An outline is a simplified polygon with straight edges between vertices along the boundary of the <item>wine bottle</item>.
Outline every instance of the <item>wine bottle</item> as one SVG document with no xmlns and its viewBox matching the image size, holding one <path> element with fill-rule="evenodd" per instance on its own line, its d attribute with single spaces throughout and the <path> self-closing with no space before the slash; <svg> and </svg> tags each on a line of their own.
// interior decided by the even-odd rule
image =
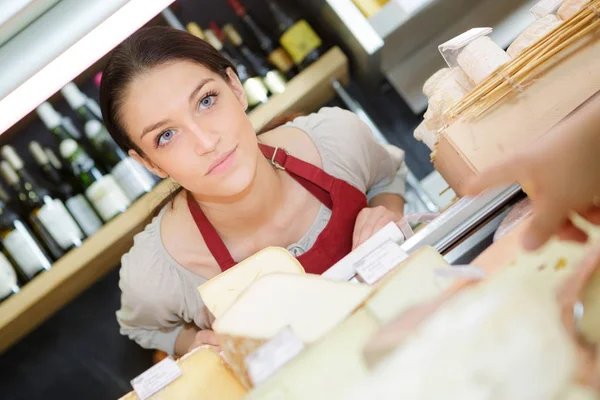
<svg viewBox="0 0 600 400">
<path fill-rule="evenodd" d="M 271 67 L 261 55 L 255 53 L 251 48 L 246 45 L 234 26 L 230 24 L 226 24 L 223 28 L 223 31 L 230 42 L 240 50 L 240 51 L 257 72 L 271 93 L 275 94 L 284 93 L 286 86 L 286 79 L 279 71 Z"/>
<path fill-rule="evenodd" d="M 38 237 L 54 259 L 60 258 L 65 252 L 74 247 L 81 245 L 84 235 L 72 218 L 60 200 L 54 199 L 46 191 L 34 186 L 29 182 L 23 182 L 7 161 L 1 161 L 0 165 L 1 171 L 5 180 L 13 189 L 25 214 Z"/>
<path fill-rule="evenodd" d="M 2 188 L 0 198 L 0 241 L 6 254 L 16 269 L 17 273 L 22 282 L 27 282 L 35 276 L 40 273 L 51 268 L 52 264 L 50 258 L 33 235 L 25 223 L 14 210 L 7 205 L 8 199 L 6 194 Z M 0 284 L 6 286 L 6 282 L 11 283 L 12 292 L 18 291 L 18 282 L 14 283 L 14 276 L 7 269 L 2 267 L 3 263 L 0 256 L 0 269 L 4 269 L 4 273 L 9 279 L 0 278 L 5 282 Z"/>
<path fill-rule="evenodd" d="M 181 30 L 185 30 L 184 26 L 183 25 L 176 16 L 171 9 L 167 7 L 161 13 L 163 17 L 169 26 L 176 29 Z"/>
<path fill-rule="evenodd" d="M 19 292 L 21 287 L 15 268 L 12 266 L 10 262 L 4 254 L 0 252 L 0 303 L 5 300 L 9 297 Z"/>
<path fill-rule="evenodd" d="M 251 67 L 243 59 L 241 55 L 232 45 L 225 48 L 223 42 L 218 38 L 216 33 L 211 29 L 207 29 L 205 32 L 206 41 L 223 54 L 235 66 L 240 80 L 244 88 L 250 109 L 268 101 L 269 92 L 262 80 Z"/>
<path fill-rule="evenodd" d="M 203 31 L 200 27 L 196 22 L 189 22 L 186 26 L 186 30 L 191 34 L 203 40 L 205 40 L 205 36 Z"/>
<path fill-rule="evenodd" d="M 231 7 L 247 29 L 251 32 L 259 44 L 260 47 L 267 57 L 268 61 L 275 65 L 278 69 L 287 79 L 291 79 L 297 72 L 294 62 L 287 51 L 283 49 L 277 41 L 273 40 L 271 36 L 258 24 L 252 16 L 240 2 L 239 0 L 227 0 Z"/>
<path fill-rule="evenodd" d="M 67 179 L 62 179 L 60 173 L 52 164 L 39 143 L 32 141 L 29 146 L 29 150 L 33 157 L 40 167 L 47 181 L 53 186 L 55 196 L 63 201 L 69 211 L 85 234 L 87 236 L 91 236 L 103 226 L 102 222 L 84 195 Z"/>
<path fill-rule="evenodd" d="M 34 207 L 27 211 L 34 211 L 36 216 L 41 222 L 51 236 L 64 252 L 81 245 L 85 236 L 81 229 L 64 204 L 62 199 L 52 196 L 47 189 L 31 178 L 25 167 L 22 159 L 16 152 L 12 146 L 7 145 L 2 147 L 1 153 L 3 157 L 9 164 L 16 173 L 23 187 L 26 191 L 31 199 L 34 193 L 42 201 Z"/>
<path fill-rule="evenodd" d="M 111 174 L 103 174 L 96 166 L 94 161 L 76 141 L 72 139 L 65 139 L 60 144 L 60 153 L 63 158 L 68 161 L 74 173 L 76 178 L 84 189 L 85 194 L 101 217 L 106 223 L 120 213 L 124 212 L 131 203 L 129 199 L 117 183 Z"/>
<path fill-rule="evenodd" d="M 44 124 L 55 136 L 59 142 L 67 138 L 72 138 L 82 145 L 92 155 L 96 162 L 102 165 L 102 159 L 95 151 L 89 142 L 84 138 L 71 119 L 62 115 L 55 110 L 50 103 L 46 102 L 37 107 L 36 112 Z"/>
<path fill-rule="evenodd" d="M 352 0 L 358 9 L 362 12 L 365 17 L 369 18 L 373 16 L 379 12 L 382 8 L 384 6 L 390 1 L 388 0 Z"/>
<path fill-rule="evenodd" d="M 268 6 L 275 21 L 279 31 L 280 36 L 279 40 L 282 46 L 290 55 L 299 69 L 303 69 L 320 57 L 323 51 L 323 42 L 306 20 L 297 18 L 287 11 L 274 0 L 267 0 Z"/>
<path fill-rule="evenodd" d="M 134 201 L 144 194 L 150 192 L 157 182 L 153 175 L 123 151 L 112 138 L 104 126 L 99 105 L 80 91 L 73 82 L 66 84 L 61 91 L 72 109 L 77 112 L 84 124 L 84 131 L 95 152 L 104 162 L 105 170 L 111 173 L 130 200 Z"/>
</svg>

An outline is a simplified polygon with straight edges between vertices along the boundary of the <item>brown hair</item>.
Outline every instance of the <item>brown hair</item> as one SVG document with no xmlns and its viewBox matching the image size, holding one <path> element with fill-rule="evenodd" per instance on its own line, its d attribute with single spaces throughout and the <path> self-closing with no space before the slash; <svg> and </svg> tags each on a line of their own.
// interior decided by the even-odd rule
<svg viewBox="0 0 600 400">
<path fill-rule="evenodd" d="M 154 26 L 140 29 L 116 47 L 110 54 L 102 74 L 100 89 L 100 106 L 106 128 L 118 145 L 126 152 L 132 149 L 143 157 L 143 152 L 135 144 L 128 135 L 123 124 L 121 112 L 127 90 L 131 83 L 138 75 L 146 72 L 156 66 L 175 61 L 189 61 L 197 63 L 218 74 L 224 79 L 228 81 L 227 69 L 230 68 L 237 74 L 235 67 L 228 59 L 206 42 L 186 32 L 167 27 Z M 300 114 L 288 113 L 277 117 L 263 127 L 258 134 L 263 133 L 293 119 Z M 172 192 L 155 210 L 154 214 L 172 201 L 183 188 L 179 187 Z"/>
</svg>

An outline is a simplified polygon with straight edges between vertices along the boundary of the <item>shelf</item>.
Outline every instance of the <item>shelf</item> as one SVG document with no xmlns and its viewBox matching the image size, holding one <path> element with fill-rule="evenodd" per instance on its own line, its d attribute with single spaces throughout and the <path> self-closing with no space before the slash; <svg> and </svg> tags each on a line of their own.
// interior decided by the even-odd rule
<svg viewBox="0 0 600 400">
<path fill-rule="evenodd" d="M 131 247 L 133 236 L 142 230 L 149 221 L 152 210 L 166 197 L 173 187 L 173 183 L 165 179 L 152 191 L 141 198 L 124 213 L 107 224 L 93 236 L 87 239 L 81 247 L 71 251 L 55 263 L 52 269 L 43 273 L 22 288 L 21 292 L 0 304 L 0 354 L 5 350 L 44 321 L 67 303 L 116 266 L 120 261 L 121 256 Z M 257 130 L 276 116 L 287 111 L 311 112 L 333 97 L 334 91 L 329 82 L 334 79 L 346 84 L 349 77 L 348 60 L 341 50 L 336 47 L 330 50 L 317 61 L 290 82 L 285 92 L 270 99 L 267 103 L 250 112 L 250 119 Z"/>
</svg>

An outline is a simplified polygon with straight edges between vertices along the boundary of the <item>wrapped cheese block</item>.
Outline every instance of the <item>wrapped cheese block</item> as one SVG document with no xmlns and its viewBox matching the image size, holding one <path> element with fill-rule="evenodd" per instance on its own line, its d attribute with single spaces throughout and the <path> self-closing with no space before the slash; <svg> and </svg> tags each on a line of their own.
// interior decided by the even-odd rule
<svg viewBox="0 0 600 400">
<path fill-rule="evenodd" d="M 522 33 L 514 41 L 507 50 L 507 54 L 512 58 L 516 57 L 520 53 L 525 49 L 529 47 L 545 36 L 562 23 L 562 20 L 552 13 L 534 22 Z"/>
<path fill-rule="evenodd" d="M 259 252 L 213 278 L 199 287 L 198 289 L 205 304 L 216 318 L 222 315 L 229 306 L 235 301 L 242 291 L 246 289 L 253 281 L 264 275 L 276 272 L 303 274 L 305 272 L 301 264 L 285 249 L 277 247 L 269 247 Z"/>
<path fill-rule="evenodd" d="M 451 69 L 449 68 L 442 68 L 436 72 L 429 78 L 426 81 L 423 86 L 422 91 L 425 96 L 429 98 L 442 80 L 450 73 Z"/>
<path fill-rule="evenodd" d="M 521 399 L 536 400 L 554 399 L 569 385 L 576 368 L 575 348 L 561 320 L 561 313 L 552 291 L 544 284 L 532 279 L 518 280 L 497 278 L 466 288 L 435 307 L 421 308 L 423 320 L 408 314 L 402 319 L 395 322 L 394 334 L 376 335 L 365 349 L 367 359 L 372 346 L 376 349 L 404 334 L 406 340 L 387 357 L 378 363 L 370 376 L 349 393 L 348 399 L 375 398 L 379 400 L 404 399 L 432 400 L 436 399 L 505 400 Z"/>
<path fill-rule="evenodd" d="M 235 377 L 232 372 L 219 355 L 206 346 L 198 348 L 178 360 L 177 364 L 181 370 L 182 375 L 177 378 L 163 389 L 151 396 L 148 400 L 174 400 L 193 399 L 214 400 L 236 400 L 241 399 L 246 395 L 247 391 Z M 140 400 L 134 391 L 124 396 L 119 400 Z"/>
<path fill-rule="evenodd" d="M 374 318 L 365 309 L 360 309 L 346 320 L 336 327 L 321 340 L 308 348 L 287 364 L 267 381 L 251 390 L 245 400 L 328 400 L 343 399 L 342 395 L 349 386 L 368 375 L 368 370 L 364 362 L 362 351 L 364 346 L 379 326 Z"/>
<path fill-rule="evenodd" d="M 213 325 L 213 329 L 217 335 L 225 356 L 235 373 L 248 388 L 252 386 L 245 364 L 245 358 L 288 326 L 297 338 L 304 343 L 312 343 L 316 341 L 347 317 L 366 300 L 372 289 L 369 285 L 332 281 L 317 275 L 297 275 L 276 273 L 263 276 L 250 285 L 238 298 L 225 313 L 218 318 Z"/>
<path fill-rule="evenodd" d="M 487 36 L 480 36 L 472 41 L 463 48 L 457 58 L 457 62 L 467 76 L 475 83 L 479 84 L 500 67 L 511 59 L 502 48 L 501 48 Z"/>
<path fill-rule="evenodd" d="M 421 141 L 432 151 L 434 150 L 437 139 L 437 135 L 435 132 L 428 129 L 424 120 L 419 126 L 415 129 L 414 134 L 415 139 Z"/>
<path fill-rule="evenodd" d="M 564 21 L 568 20 L 576 14 L 588 4 L 591 0 L 565 0 L 562 5 L 559 9 L 557 13 L 558 17 Z"/>
<path fill-rule="evenodd" d="M 447 284 L 433 272 L 437 269 L 452 268 L 433 247 L 425 246 L 416 251 L 406 260 L 398 266 L 375 287 L 375 292 L 364 306 L 376 319 L 382 325 L 386 324 L 411 307 L 432 300 L 441 294 L 443 290 L 447 288 Z"/>
</svg>

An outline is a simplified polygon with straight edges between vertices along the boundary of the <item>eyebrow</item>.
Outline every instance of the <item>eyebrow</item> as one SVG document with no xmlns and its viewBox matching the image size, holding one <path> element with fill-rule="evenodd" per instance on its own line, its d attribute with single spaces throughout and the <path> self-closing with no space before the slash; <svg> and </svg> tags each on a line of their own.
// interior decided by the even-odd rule
<svg viewBox="0 0 600 400">
<path fill-rule="evenodd" d="M 202 80 L 201 80 L 194 90 L 190 94 L 188 102 L 192 102 L 197 95 L 206 84 L 215 80 L 211 78 L 207 78 Z M 169 122 L 169 120 L 165 119 L 144 128 L 141 134 L 140 139 L 144 137 L 148 133 Z"/>
</svg>

